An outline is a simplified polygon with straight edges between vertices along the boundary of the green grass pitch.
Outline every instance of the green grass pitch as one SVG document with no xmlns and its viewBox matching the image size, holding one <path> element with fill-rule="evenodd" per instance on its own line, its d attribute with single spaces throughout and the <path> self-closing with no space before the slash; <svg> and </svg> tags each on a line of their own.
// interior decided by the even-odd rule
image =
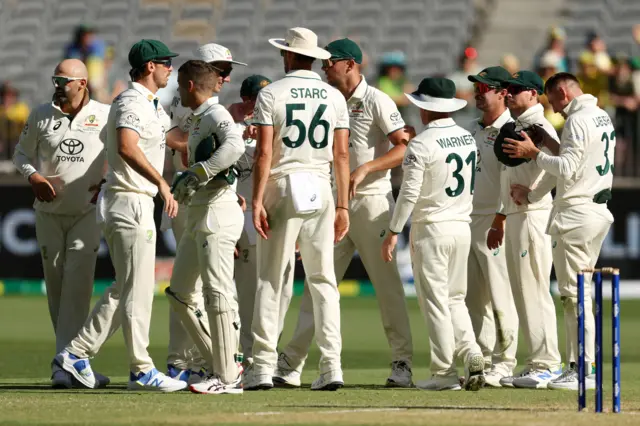
<svg viewBox="0 0 640 426">
<path fill-rule="evenodd" d="M 305 389 L 246 392 L 240 396 L 226 395 L 220 396 L 198 395 L 182 392 L 172 394 L 138 393 L 126 391 L 127 362 L 121 334 L 117 333 L 91 362 L 94 369 L 113 378 L 109 389 L 56 391 L 49 389 L 49 365 L 54 353 L 54 341 L 45 297 L 0 297 L 0 424 L 175 425 L 211 424 L 369 424 L 392 425 L 417 424 L 446 425 L 587 425 L 640 424 L 640 301 L 622 301 L 622 414 L 593 414 L 593 391 L 588 394 L 589 413 L 577 413 L 576 392 L 536 390 L 484 389 L 479 392 L 427 392 L 414 389 L 391 390 L 383 387 L 389 369 L 390 357 L 380 320 L 375 298 L 343 298 L 342 303 L 343 364 L 346 387 L 336 392 L 312 392 L 307 388 L 315 376 L 319 350 L 314 346 L 303 377 Z M 428 378 L 428 334 L 415 300 L 408 300 L 414 343 L 414 381 Z M 157 298 L 154 304 L 150 352 L 158 368 L 164 370 L 168 335 L 168 303 L 162 298 Z M 611 397 L 610 340 L 610 311 L 608 304 L 605 310 L 605 407 L 609 410 Z M 292 333 L 299 300 L 295 298 L 288 316 L 283 340 L 287 340 Z M 559 338 L 564 355 L 564 327 L 560 326 Z M 519 360 L 523 359 L 523 343 L 520 344 Z"/>
</svg>

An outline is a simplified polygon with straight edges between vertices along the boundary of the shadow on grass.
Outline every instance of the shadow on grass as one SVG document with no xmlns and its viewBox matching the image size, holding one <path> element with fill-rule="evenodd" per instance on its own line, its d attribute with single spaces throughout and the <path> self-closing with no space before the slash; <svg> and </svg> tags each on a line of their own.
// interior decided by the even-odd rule
<svg viewBox="0 0 640 426">
<path fill-rule="evenodd" d="M 367 410 L 377 411 L 390 410 L 459 410 L 482 411 L 503 411 L 526 412 L 555 411 L 557 410 L 542 410 L 538 408 L 524 408 L 510 407 L 488 406 L 470 406 L 438 405 L 414 405 L 404 406 L 400 405 L 396 406 L 370 405 L 327 405 L 292 404 L 288 405 L 271 405 L 275 408 L 301 408 L 330 409 L 340 411 Z"/>
<path fill-rule="evenodd" d="M 111 385 L 107 388 L 95 389 L 84 389 L 80 388 L 76 389 L 53 389 L 50 384 L 36 384 L 14 383 L 2 383 L 0 386 L 0 393 L 14 391 L 45 391 L 53 393 L 70 394 L 111 394 L 122 393 L 118 391 L 127 391 L 127 385 Z"/>
</svg>

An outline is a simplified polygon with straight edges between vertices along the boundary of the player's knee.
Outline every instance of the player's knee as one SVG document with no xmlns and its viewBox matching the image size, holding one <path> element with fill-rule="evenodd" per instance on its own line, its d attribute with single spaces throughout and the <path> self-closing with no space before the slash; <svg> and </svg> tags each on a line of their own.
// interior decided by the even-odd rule
<svg viewBox="0 0 640 426">
<path fill-rule="evenodd" d="M 221 314 L 229 312 L 235 312 L 234 308 L 228 296 L 222 292 L 212 289 L 207 289 L 203 291 L 204 297 L 205 309 L 215 314 Z"/>
<path fill-rule="evenodd" d="M 196 295 L 192 293 L 188 293 L 178 292 L 171 289 L 171 287 L 167 287 L 165 290 L 165 294 L 169 299 L 172 303 L 176 302 L 187 306 L 196 307 L 197 303 L 196 302 Z"/>
</svg>

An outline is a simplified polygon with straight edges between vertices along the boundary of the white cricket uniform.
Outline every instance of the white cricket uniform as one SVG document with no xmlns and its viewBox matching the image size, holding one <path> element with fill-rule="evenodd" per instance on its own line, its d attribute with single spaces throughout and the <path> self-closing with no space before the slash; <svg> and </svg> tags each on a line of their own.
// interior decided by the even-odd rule
<svg viewBox="0 0 640 426">
<path fill-rule="evenodd" d="M 392 361 L 404 361 L 411 367 L 413 347 L 404 291 L 395 259 L 388 263 L 379 261 L 381 249 L 395 203 L 391 192 L 390 170 L 369 173 L 357 188 L 355 197 L 349 201 L 350 227 L 348 234 L 334 248 L 335 271 L 337 282 L 341 281 L 357 250 L 375 290 L 380 308 L 383 326 L 392 352 Z M 361 81 L 347 103 L 350 121 L 349 156 L 351 173 L 361 165 L 387 154 L 391 145 L 387 135 L 404 128 L 405 124 L 393 100 L 381 91 L 367 84 L 363 76 Z M 312 304 L 309 291 L 307 286 L 301 302 L 298 323 L 292 339 L 283 352 L 287 355 L 287 361 L 292 368 L 301 371 L 313 338 L 314 325 Z"/>
<path fill-rule="evenodd" d="M 413 211 L 410 238 L 412 263 L 418 301 L 429 330 L 431 369 L 432 375 L 445 376 L 457 375 L 455 354 L 466 360 L 471 355 L 480 354 L 465 301 L 467 282 L 467 261 L 470 249 L 471 235 L 469 226 L 472 203 L 476 162 L 476 143 L 471 134 L 459 126 L 450 117 L 433 121 L 427 125 L 424 131 L 410 141 L 403 162 L 403 182 L 390 225 L 390 230 L 399 234 Z"/>
<path fill-rule="evenodd" d="M 244 144 L 240 132 L 228 111 L 212 97 L 193 111 L 188 143 L 188 158 L 190 167 L 199 164 L 204 168 L 209 179 L 208 183 L 194 194 L 187 209 L 187 226 L 179 244 L 169 288 L 186 304 L 196 308 L 199 297 L 195 286 L 199 274 L 202 279 L 202 290 L 205 312 L 201 321 L 208 322 L 211 335 L 211 346 L 202 345 L 199 336 L 191 335 L 200 352 L 210 363 L 210 372 L 220 375 L 223 382 L 228 383 L 235 379 L 238 374 L 235 358 L 237 347 L 237 306 L 233 279 L 234 269 L 234 249 L 242 231 L 243 217 L 235 192 L 226 180 L 217 176 L 235 163 L 244 151 Z M 209 159 L 196 161 L 197 147 L 210 135 L 214 142 L 213 154 Z"/>
<path fill-rule="evenodd" d="M 608 114 L 597 106 L 597 98 L 585 93 L 571 101 L 564 111 L 567 117 L 562 133 L 559 156 L 552 156 L 541 152 L 535 161 L 545 172 L 557 178 L 556 193 L 547 230 L 552 240 L 553 262 L 563 303 L 567 345 L 567 362 L 577 362 L 577 273 L 582 269 L 595 267 L 602 244 L 614 219 L 604 200 L 595 197 L 612 187 L 615 144 L 615 131 Z M 590 275 L 585 280 L 585 357 L 587 363 L 594 362 L 595 327 L 592 308 Z M 544 185 L 540 190 L 534 189 L 529 195 L 530 202 L 537 202 L 547 189 Z"/>
<path fill-rule="evenodd" d="M 98 222 L 103 224 L 103 230 L 109 249 L 116 275 L 115 283 L 106 290 L 77 336 L 66 348 L 69 352 L 83 358 L 95 355 L 106 340 L 121 324 L 129 358 L 130 370 L 133 374 L 146 373 L 155 367 L 147 351 L 155 278 L 156 228 L 153 215 L 154 211 L 153 197 L 157 194 L 157 187 L 127 164 L 118 152 L 117 129 L 130 129 L 139 134 L 138 146 L 151 165 L 159 174 L 163 173 L 167 132 L 171 121 L 154 94 L 139 83 L 131 82 L 128 89 L 121 93 L 113 102 L 107 122 L 107 152 L 108 170 L 106 180 L 98 197 L 97 212 Z"/>
<path fill-rule="evenodd" d="M 500 198 L 502 206 L 501 213 L 506 216 L 505 247 L 508 271 L 518 319 L 527 347 L 528 354 L 526 362 L 529 367 L 554 371 L 559 368 L 561 361 L 557 340 L 557 327 L 555 306 L 550 291 L 550 277 L 552 265 L 551 240 L 545 231 L 549 218 L 552 200 L 550 192 L 536 202 L 520 206 L 516 205 L 510 194 L 511 185 L 516 184 L 535 188 L 544 178 L 546 174 L 533 160 L 514 167 L 503 166 L 500 176 Z M 544 116 L 544 108 L 540 103 L 528 109 L 516 119 L 516 130 L 539 124 L 553 139 L 558 140 L 557 134 L 553 126 Z"/>
<path fill-rule="evenodd" d="M 282 292 L 283 283 L 282 278 L 289 264 L 297 239 L 313 303 L 317 342 L 321 352 L 320 373 L 341 372 L 341 346 L 339 296 L 334 269 L 334 254 L 333 250 L 335 207 L 330 181 L 330 165 L 333 160 L 333 138 L 335 129 L 349 127 L 349 118 L 345 99 L 339 91 L 323 82 L 317 73 L 305 70 L 297 70 L 289 73 L 282 79 L 267 86 L 260 91 L 253 117 L 257 125 L 273 126 L 274 130 L 272 165 L 264 196 L 264 204 L 270 225 L 270 234 L 267 240 L 259 238 L 257 242 L 258 266 L 258 282 L 252 328 L 253 338 L 254 375 L 260 383 L 271 382 L 277 362 L 277 350 L 279 310 L 277 301 Z"/>
<path fill-rule="evenodd" d="M 188 369 L 195 371 L 204 366 L 205 361 L 174 310 L 171 309 L 169 315 L 169 338 L 167 364 L 183 370 Z M 184 132 L 188 132 L 192 119 L 192 109 L 182 106 L 180 96 L 176 92 L 169 109 L 169 113 L 171 121 L 170 131 L 177 127 Z M 186 230 L 187 214 L 187 205 L 180 204 L 176 218 L 170 218 L 163 210 L 161 230 L 172 229 L 177 247 Z M 196 304 L 200 309 L 204 309 L 204 301 L 202 297 L 202 281 L 199 276 L 196 282 Z M 186 169 L 182 162 L 182 158 L 180 152 L 173 152 L 172 159 L 175 170 L 180 173 Z"/>
<path fill-rule="evenodd" d="M 50 182 L 56 192 L 56 198 L 48 203 L 36 200 L 34 206 L 36 213 L 36 234 L 41 253 L 50 314 L 56 338 L 56 353 L 61 352 L 81 328 L 88 315 L 93 287 L 96 258 L 100 242 L 100 229 L 95 220 L 95 205 L 89 202 L 95 193 L 88 190 L 91 186 L 99 184 L 103 176 L 105 157 L 106 127 L 110 106 L 91 100 L 72 118 L 51 103 L 42 104 L 30 114 L 14 153 L 14 163 L 22 175 L 27 178 L 37 171 Z"/>
<path fill-rule="evenodd" d="M 240 321 L 240 342 L 245 362 L 249 364 L 252 363 L 252 357 L 253 337 L 251 331 L 257 284 L 257 258 L 256 247 L 257 233 L 253 224 L 252 215 L 253 175 L 254 157 L 256 146 L 256 140 L 248 137 L 245 141 L 245 152 L 235 165 L 239 174 L 237 181 L 237 191 L 246 201 L 246 210 L 244 214 L 244 227 L 238 243 L 239 257 L 235 261 L 235 275 Z M 290 260 L 291 266 L 285 269 L 284 283 L 280 301 L 280 311 L 278 323 L 278 335 L 283 331 L 285 315 L 290 303 L 293 292 L 293 284 L 295 265 L 295 256 L 293 253 Z M 239 128 L 244 132 L 245 124 L 238 123 Z M 251 124 L 252 118 L 246 123 Z"/>
<path fill-rule="evenodd" d="M 493 367 L 509 377 L 516 365 L 516 356 L 518 333 L 518 318 L 509 281 L 505 251 L 502 247 L 491 251 L 487 246 L 487 235 L 500 205 L 500 174 L 501 166 L 493 151 L 493 144 L 502 126 L 512 120 L 509 110 L 505 110 L 494 123 L 484 126 L 476 120 L 470 130 L 476 141 L 478 150 L 473 201 L 473 209 L 471 215 L 471 249 L 468 261 L 468 281 L 467 304 L 478 343 L 482 349 L 486 368 Z"/>
</svg>

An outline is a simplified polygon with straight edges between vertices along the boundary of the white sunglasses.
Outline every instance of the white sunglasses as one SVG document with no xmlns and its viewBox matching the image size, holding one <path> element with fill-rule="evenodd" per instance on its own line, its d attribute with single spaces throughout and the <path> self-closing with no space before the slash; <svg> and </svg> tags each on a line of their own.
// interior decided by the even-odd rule
<svg viewBox="0 0 640 426">
<path fill-rule="evenodd" d="M 52 81 L 54 88 L 58 88 L 66 86 L 69 82 L 79 80 L 84 80 L 84 78 L 78 77 L 56 76 L 52 76 Z"/>
</svg>

